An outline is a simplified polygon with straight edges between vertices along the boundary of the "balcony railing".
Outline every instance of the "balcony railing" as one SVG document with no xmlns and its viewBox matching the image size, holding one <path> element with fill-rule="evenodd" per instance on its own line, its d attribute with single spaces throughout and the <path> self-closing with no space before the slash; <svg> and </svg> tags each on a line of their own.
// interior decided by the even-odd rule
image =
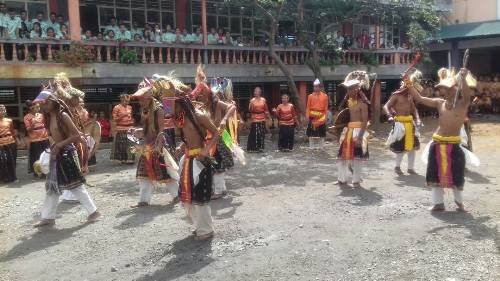
<svg viewBox="0 0 500 281">
<path fill-rule="evenodd" d="M 147 64 L 196 64 L 200 63 L 211 64 L 233 64 L 272 65 L 277 63 L 268 55 L 267 47 L 241 47 L 210 45 L 209 46 L 155 43 L 132 42 L 84 41 L 85 50 L 90 53 L 92 58 L 90 62 L 101 63 L 120 63 L 120 53 L 126 49 L 135 51 L 138 55 L 138 63 Z M 57 41 L 39 40 L 0 40 L 0 64 L 29 62 L 30 63 L 65 63 L 57 58 L 57 52 L 61 50 L 68 50 L 72 42 L 61 40 Z M 412 57 L 411 51 L 407 50 L 380 49 L 371 51 L 365 50 L 348 50 L 340 58 L 336 58 L 334 54 L 320 52 L 320 60 L 325 61 L 332 61 L 336 59 L 338 63 L 345 65 L 357 65 L 376 64 L 380 65 L 399 64 L 408 64 Z M 278 54 L 286 65 L 305 65 L 311 54 L 305 48 L 293 47 L 291 48 L 276 48 Z M 370 54 L 368 60 L 366 54 Z"/>
</svg>

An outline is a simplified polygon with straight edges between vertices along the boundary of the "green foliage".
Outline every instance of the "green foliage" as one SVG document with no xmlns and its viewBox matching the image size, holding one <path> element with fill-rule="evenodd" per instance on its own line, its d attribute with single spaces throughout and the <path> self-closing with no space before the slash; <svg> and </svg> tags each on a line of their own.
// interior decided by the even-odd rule
<svg viewBox="0 0 500 281">
<path fill-rule="evenodd" d="M 122 48 L 121 50 L 120 48 L 120 55 L 119 60 L 120 58 L 120 63 L 124 64 L 128 64 L 133 65 L 139 62 L 139 58 L 137 53 L 135 50 L 131 49 Z"/>
<path fill-rule="evenodd" d="M 55 54 L 53 59 L 57 62 L 64 63 L 70 66 L 80 66 L 87 63 L 94 61 L 96 57 L 95 55 L 93 46 L 86 46 L 79 42 L 72 42 L 68 49 L 58 50 Z"/>
</svg>

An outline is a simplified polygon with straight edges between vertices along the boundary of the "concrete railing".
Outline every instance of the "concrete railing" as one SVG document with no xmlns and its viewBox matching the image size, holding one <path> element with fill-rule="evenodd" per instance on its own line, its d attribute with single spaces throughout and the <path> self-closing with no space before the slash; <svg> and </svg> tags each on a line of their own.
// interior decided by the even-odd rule
<svg viewBox="0 0 500 281">
<path fill-rule="evenodd" d="M 150 64 L 196 64 L 200 63 L 211 64 L 236 64 L 271 65 L 277 63 L 269 56 L 267 47 L 239 47 L 219 45 L 211 45 L 207 46 L 197 45 L 133 42 L 87 41 L 80 42 L 90 54 L 91 62 L 102 63 L 115 63 L 120 61 L 120 53 L 127 49 L 136 51 L 139 59 L 137 63 Z M 0 63 L 21 63 L 25 62 L 36 63 L 65 63 L 57 59 L 57 52 L 61 50 L 68 50 L 72 42 L 65 40 L 0 40 Z M 409 50 L 399 50 L 381 49 L 372 51 L 364 50 L 349 50 L 340 56 L 340 61 L 334 54 L 320 52 L 320 58 L 324 61 L 332 61 L 336 59 L 338 63 L 348 65 L 383 64 L 406 64 L 410 62 L 412 55 Z M 298 47 L 290 48 L 275 48 L 278 54 L 285 64 L 292 65 L 305 65 L 310 55 L 307 49 Z M 366 54 L 370 54 L 368 62 Z"/>
</svg>

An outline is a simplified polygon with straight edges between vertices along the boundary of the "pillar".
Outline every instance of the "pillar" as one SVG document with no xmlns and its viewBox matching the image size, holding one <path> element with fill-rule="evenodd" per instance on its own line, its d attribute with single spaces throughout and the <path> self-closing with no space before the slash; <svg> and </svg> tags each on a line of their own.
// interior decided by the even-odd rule
<svg viewBox="0 0 500 281">
<path fill-rule="evenodd" d="M 47 14 L 47 18 L 51 15 L 49 14 L 53 12 L 57 14 L 59 13 L 58 1 L 56 0 L 49 0 L 49 8 L 50 8 L 48 16 Z"/>
<path fill-rule="evenodd" d="M 302 103 L 304 106 L 304 111 L 307 103 L 307 82 L 305 81 L 299 81 L 298 84 L 299 98 Z M 303 115 L 305 115 L 305 112 L 302 112 Z"/>
<path fill-rule="evenodd" d="M 371 103 L 372 109 L 371 107 L 372 116 L 371 120 L 373 124 L 378 124 L 380 123 L 381 103 L 381 84 L 380 80 L 376 80 L 375 84 L 372 86 L 374 87 L 373 91 L 373 95 L 371 98 Z"/>
<path fill-rule="evenodd" d="M 176 0 L 175 3 L 175 11 L 176 23 L 176 27 L 181 29 L 182 31 L 185 27 L 186 29 L 187 8 L 188 1 L 186 0 Z"/>
<path fill-rule="evenodd" d="M 82 40 L 81 39 L 81 33 L 80 12 L 80 5 L 79 0 L 68 0 L 68 12 L 69 22 L 70 34 L 71 40 L 78 41 Z"/>
<path fill-rule="evenodd" d="M 376 48 L 379 49 L 380 47 L 380 27 L 378 24 L 375 29 L 375 38 Z"/>
<path fill-rule="evenodd" d="M 202 22 L 201 20 L 203 39 L 203 45 L 206 46 L 208 45 L 207 28 L 207 13 L 206 8 L 207 10 L 207 5 L 206 0 L 201 0 L 201 10 Z M 205 48 L 204 52 L 204 56 L 203 60 L 205 64 L 208 64 L 208 52 Z"/>
</svg>

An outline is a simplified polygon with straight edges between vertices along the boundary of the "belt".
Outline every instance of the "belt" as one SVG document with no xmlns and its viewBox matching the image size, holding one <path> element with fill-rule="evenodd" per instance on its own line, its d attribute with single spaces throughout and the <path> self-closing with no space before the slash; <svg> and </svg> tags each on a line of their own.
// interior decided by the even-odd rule
<svg viewBox="0 0 500 281">
<path fill-rule="evenodd" d="M 186 151 L 186 155 L 189 157 L 195 157 L 200 154 L 200 153 L 202 149 L 200 148 L 193 148 L 195 149 L 191 149 Z"/>
<path fill-rule="evenodd" d="M 361 128 L 362 126 L 362 122 L 356 121 L 358 122 L 349 122 L 348 124 L 348 128 Z"/>
<path fill-rule="evenodd" d="M 459 136 L 442 136 L 438 134 L 435 133 L 432 138 L 434 139 L 432 140 L 439 143 L 448 144 L 460 144 L 461 140 L 461 137 Z"/>
<path fill-rule="evenodd" d="M 399 116 L 395 116 L 395 121 L 404 123 L 408 122 L 412 122 L 413 120 L 413 116 L 411 115 L 403 116 L 405 115 L 397 115 Z"/>
</svg>

